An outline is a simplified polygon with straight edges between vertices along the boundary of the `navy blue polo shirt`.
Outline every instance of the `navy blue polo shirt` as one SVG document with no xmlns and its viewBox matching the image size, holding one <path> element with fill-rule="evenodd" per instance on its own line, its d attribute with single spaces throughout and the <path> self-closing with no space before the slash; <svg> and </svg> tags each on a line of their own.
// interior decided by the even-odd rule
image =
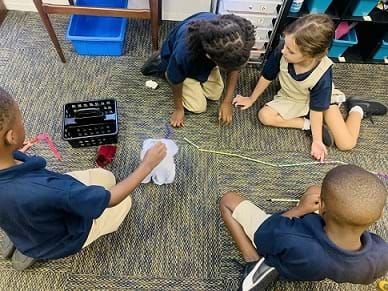
<svg viewBox="0 0 388 291">
<path fill-rule="evenodd" d="M 81 249 L 87 238 L 94 218 L 98 218 L 108 206 L 110 198 L 110 192 L 99 186 L 87 186 L 70 176 L 53 172 L 45 169 L 47 163 L 43 158 L 35 156 L 30 157 L 20 152 L 14 152 L 14 159 L 24 163 L 0 171 L 0 226 L 8 235 L 19 251 L 28 256 L 40 259 L 54 259 L 64 257 L 76 253 Z"/>
<path fill-rule="evenodd" d="M 216 14 L 207 12 L 201 12 L 191 16 L 184 20 L 169 33 L 161 48 L 161 57 L 164 71 L 166 72 L 168 80 L 174 85 L 182 83 L 187 78 L 191 78 L 201 82 L 206 82 L 212 70 L 217 65 L 204 55 L 194 58 L 193 59 L 192 54 L 188 48 L 187 43 L 187 34 L 188 26 L 191 22 L 199 20 L 213 20 L 218 17 Z"/>
<path fill-rule="evenodd" d="M 314 87 L 310 89 L 310 101 L 309 106 L 311 110 L 322 112 L 327 110 L 330 106 L 332 93 L 332 67 L 330 67 L 323 75 Z M 271 81 L 276 78 L 280 70 L 280 62 L 282 55 L 281 51 L 282 47 L 280 44 L 270 55 L 264 67 L 262 72 L 262 76 L 266 79 Z M 313 69 L 307 72 L 300 74 L 296 74 L 293 64 L 288 64 L 288 72 L 294 80 L 298 81 L 302 81 L 306 79 L 312 73 Z"/>
<path fill-rule="evenodd" d="M 259 227 L 254 236 L 254 240 L 259 254 L 265 257 L 267 264 L 276 268 L 283 278 L 290 280 L 313 281 L 321 280 L 328 278 L 339 283 L 343 282 L 358 283 L 364 284 L 373 282 L 377 278 L 384 275 L 388 270 L 388 245 L 383 239 L 376 235 L 365 231 L 361 237 L 362 249 L 354 252 L 345 250 L 338 247 L 328 238 L 324 230 L 324 220 L 318 215 L 314 213 L 298 218 L 290 218 L 282 216 L 280 212 L 270 217 Z"/>
</svg>

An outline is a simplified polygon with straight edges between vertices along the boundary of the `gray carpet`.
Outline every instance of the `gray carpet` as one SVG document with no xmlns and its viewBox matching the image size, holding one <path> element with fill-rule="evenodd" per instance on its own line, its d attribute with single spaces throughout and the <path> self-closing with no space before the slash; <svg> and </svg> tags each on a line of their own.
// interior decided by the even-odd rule
<svg viewBox="0 0 388 291">
<path fill-rule="evenodd" d="M 185 142 L 185 136 L 203 148 L 234 152 L 271 162 L 281 163 L 310 161 L 309 153 L 310 139 L 300 131 L 263 127 L 257 120 L 256 113 L 260 105 L 271 98 L 278 86 L 275 81 L 260 103 L 243 113 L 235 112 L 233 125 L 221 127 L 217 122 L 218 102 L 210 102 L 206 114 L 186 114 L 186 128 L 172 130 L 172 138 L 179 144 L 180 151 L 176 158 L 177 172 L 175 183 L 166 186 L 142 185 L 133 194 L 134 204 L 130 214 L 116 233 L 104 237 L 76 255 L 59 260 L 37 263 L 33 268 L 21 273 L 13 270 L 9 261 L 0 261 L 0 290 L 75 290 L 96 289 L 113 290 L 117 289 L 140 290 L 237 290 L 241 269 L 234 261 L 243 262 L 221 219 L 217 203 L 223 192 L 234 190 L 241 192 L 269 213 L 287 209 L 291 204 L 267 202 L 267 198 L 297 198 L 309 184 L 321 182 L 324 175 L 333 165 L 311 166 L 281 169 L 265 166 L 244 160 L 200 152 Z M 94 167 L 96 148 L 74 149 L 61 139 L 62 105 L 74 101 L 114 98 L 118 101 L 120 134 L 117 157 L 110 168 L 120 181 L 137 166 L 142 141 L 146 138 L 162 138 L 166 132 L 165 126 L 173 107 L 170 89 L 162 79 L 154 79 L 161 85 L 156 91 L 144 87 L 146 79 L 138 70 L 151 51 L 148 21 L 130 20 L 127 36 L 125 55 L 121 57 L 92 57 L 78 56 L 64 38 L 68 20 L 66 16 L 52 16 L 53 22 L 68 62 L 62 65 L 36 13 L 10 12 L 0 29 L 0 85 L 15 96 L 22 110 L 28 138 L 44 132 L 52 136 L 63 158 L 63 162 L 56 161 L 44 143 L 36 144 L 31 152 L 47 158 L 49 169 L 63 172 Z M 374 118 L 374 124 L 367 120 L 363 121 L 359 143 L 353 151 L 344 154 L 333 148 L 329 150 L 329 158 L 356 164 L 373 171 L 388 172 L 388 117 Z M 372 65 L 336 64 L 334 72 L 336 85 L 347 94 L 374 98 L 388 104 L 388 66 Z M 319 282 L 283 282 L 279 281 L 267 290 L 374 290 L 376 285 L 362 286 L 347 284 L 339 285 L 329 281 Z M 260 71 L 251 67 L 244 70 L 237 91 L 242 94 L 250 94 Z M 388 210 L 384 217 L 370 229 L 388 240 Z M 162 39 L 175 23 L 163 22 L 161 34 Z"/>
</svg>

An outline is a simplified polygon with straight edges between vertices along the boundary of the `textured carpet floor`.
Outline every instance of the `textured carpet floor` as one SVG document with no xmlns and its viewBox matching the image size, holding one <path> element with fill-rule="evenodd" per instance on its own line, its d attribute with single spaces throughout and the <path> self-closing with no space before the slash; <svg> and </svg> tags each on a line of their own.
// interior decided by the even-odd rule
<svg viewBox="0 0 388 291">
<path fill-rule="evenodd" d="M 334 166 L 326 165 L 281 169 L 265 166 L 244 160 L 200 152 L 185 142 L 184 137 L 189 138 L 203 148 L 225 150 L 276 163 L 310 161 L 309 152 L 310 140 L 300 131 L 263 127 L 257 120 L 256 114 L 259 104 L 242 113 L 235 112 L 233 125 L 222 127 L 217 124 L 218 102 L 211 102 L 206 113 L 200 115 L 186 114 L 186 128 L 173 130 L 171 138 L 179 144 L 180 151 L 176 158 L 177 172 L 175 183 L 166 186 L 142 185 L 133 194 L 134 205 L 129 215 L 117 232 L 100 239 L 76 255 L 59 260 L 37 263 L 33 268 L 21 273 L 13 270 L 9 261 L 0 261 L 0 290 L 83 290 L 87 289 L 170 290 L 237 290 L 241 270 L 234 260 L 242 260 L 221 219 L 217 204 L 224 191 L 240 191 L 269 213 L 286 209 L 293 205 L 267 202 L 267 198 L 297 198 L 309 184 L 321 182 L 324 174 Z M 46 157 L 50 169 L 63 172 L 94 167 L 96 148 L 74 149 L 61 139 L 62 105 L 68 102 L 97 99 L 114 98 L 118 101 L 120 134 L 118 155 L 110 168 L 120 181 L 138 165 L 141 143 L 146 138 L 159 138 L 165 135 L 165 126 L 173 107 L 170 89 L 163 80 L 155 79 L 161 85 L 156 91 L 144 87 L 146 79 L 138 70 L 151 51 L 148 21 L 129 21 L 125 55 L 121 57 L 92 57 L 78 56 L 64 38 L 68 17 L 54 15 L 53 22 L 68 62 L 61 64 L 36 13 L 10 12 L 0 29 L 0 85 L 16 96 L 22 111 L 28 138 L 43 132 L 51 134 L 63 157 L 63 162 L 56 161 L 44 143 L 37 144 L 31 152 Z M 363 120 L 359 144 L 352 152 L 342 153 L 334 148 L 329 150 L 329 159 L 347 161 L 374 171 L 388 172 L 388 117 L 374 118 L 375 124 Z M 368 97 L 372 96 L 388 105 L 388 66 L 370 65 L 336 64 L 334 72 L 336 85 L 348 95 Z M 318 283 L 304 282 L 277 282 L 268 290 L 374 290 L 376 285 L 360 286 L 323 281 Z M 243 70 L 237 93 L 249 94 L 256 82 L 259 71 L 253 67 Z M 384 217 L 370 229 L 388 240 L 388 210 Z M 260 105 L 271 98 L 277 87 L 276 82 L 266 93 Z M 174 23 L 164 22 L 161 33 L 163 39 Z"/>
</svg>

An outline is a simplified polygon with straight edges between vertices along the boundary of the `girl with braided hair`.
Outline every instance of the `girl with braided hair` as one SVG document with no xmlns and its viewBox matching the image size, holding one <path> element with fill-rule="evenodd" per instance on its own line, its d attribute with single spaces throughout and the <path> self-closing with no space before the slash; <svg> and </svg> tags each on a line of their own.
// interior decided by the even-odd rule
<svg viewBox="0 0 388 291">
<path fill-rule="evenodd" d="M 219 69 L 225 70 L 227 74 L 226 89 L 224 99 L 219 110 L 219 120 L 226 125 L 232 121 L 232 101 L 234 92 L 239 76 L 240 69 L 246 64 L 255 41 L 254 34 L 254 26 L 247 20 L 235 15 L 218 15 L 206 12 L 200 12 L 184 20 L 174 29 L 170 32 L 162 46 L 161 50 L 153 55 L 144 65 L 141 70 L 144 75 L 163 74 L 171 85 L 175 109 L 170 119 L 172 127 L 184 127 L 184 109 L 196 113 L 205 112 L 207 107 L 207 99 L 214 100 L 219 100 L 224 89 L 224 85 Z"/>
</svg>

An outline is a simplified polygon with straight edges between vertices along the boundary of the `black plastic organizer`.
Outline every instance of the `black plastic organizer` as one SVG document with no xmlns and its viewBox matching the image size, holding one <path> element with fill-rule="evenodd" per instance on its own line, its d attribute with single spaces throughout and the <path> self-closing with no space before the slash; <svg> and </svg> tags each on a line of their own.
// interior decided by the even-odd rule
<svg viewBox="0 0 388 291">
<path fill-rule="evenodd" d="M 117 102 L 113 99 L 107 99 L 105 100 L 86 101 L 74 103 L 68 103 L 64 105 L 63 134 L 63 139 L 69 142 L 71 146 L 77 148 L 81 147 L 96 146 L 104 144 L 113 144 L 117 143 L 118 135 L 118 121 Z"/>
</svg>

